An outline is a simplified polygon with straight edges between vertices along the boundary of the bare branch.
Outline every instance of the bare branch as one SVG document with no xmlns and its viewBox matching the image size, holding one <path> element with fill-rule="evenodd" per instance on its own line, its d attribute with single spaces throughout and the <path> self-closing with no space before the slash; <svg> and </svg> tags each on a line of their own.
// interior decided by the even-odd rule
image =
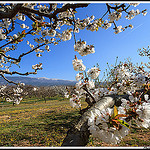
<svg viewBox="0 0 150 150">
<path fill-rule="evenodd" d="M 14 82 L 9 80 L 2 74 L 0 74 L 1 77 L 9 83 L 14 83 L 12 84 L 18 85 L 18 84 Z"/>
<path fill-rule="evenodd" d="M 16 71 L 10 72 L 4 70 L 0 70 L 0 73 L 3 74 L 8 74 L 12 75 L 15 74 L 22 75 L 26 75 L 26 76 L 30 74 L 37 74 L 37 70 L 38 70 L 40 69 L 36 69 L 34 72 L 30 72 L 22 73 Z"/>
<path fill-rule="evenodd" d="M 18 57 L 17 62 L 20 62 L 22 57 L 28 54 L 29 54 L 39 48 L 47 44 L 44 44 L 46 43 L 39 45 L 36 47 L 25 53 L 23 53 Z"/>
<path fill-rule="evenodd" d="M 88 94 L 92 99 L 94 101 L 91 103 L 96 103 L 95 99 L 91 93 L 90 93 L 86 87 L 83 87 L 83 88 Z"/>
</svg>

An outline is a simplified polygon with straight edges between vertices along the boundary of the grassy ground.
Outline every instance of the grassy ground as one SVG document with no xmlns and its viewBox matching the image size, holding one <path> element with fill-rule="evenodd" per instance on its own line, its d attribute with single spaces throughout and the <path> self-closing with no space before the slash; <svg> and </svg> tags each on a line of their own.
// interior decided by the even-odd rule
<svg viewBox="0 0 150 150">
<path fill-rule="evenodd" d="M 59 97 L 54 97 L 56 98 L 47 99 L 47 101 L 45 104 L 44 100 L 38 100 L 34 98 L 24 100 L 18 105 L 12 106 L 12 103 L 1 103 L 0 106 L 0 147 L 30 147 L 34 146 L 39 147 L 50 147 L 52 146 L 57 147 L 61 146 L 62 142 L 65 137 L 68 130 L 75 122 L 78 117 L 79 117 L 78 110 L 70 106 L 69 101 Z M 96 147 L 100 146 L 107 147 L 112 146 L 110 147 L 118 146 L 125 147 L 134 146 L 146 147 L 150 146 L 150 129 L 146 129 L 140 128 L 135 127 L 130 133 L 122 142 L 117 145 L 112 145 L 104 143 L 90 136 L 89 142 L 87 146 L 90 147 Z M 83 107 L 85 107 L 86 103 L 83 103 Z"/>
</svg>

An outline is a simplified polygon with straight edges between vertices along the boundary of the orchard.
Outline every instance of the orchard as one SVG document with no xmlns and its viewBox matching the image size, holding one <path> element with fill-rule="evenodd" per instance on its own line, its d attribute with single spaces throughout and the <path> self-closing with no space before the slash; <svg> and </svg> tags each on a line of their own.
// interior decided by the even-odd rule
<svg viewBox="0 0 150 150">
<path fill-rule="evenodd" d="M 24 95 L 28 95 L 31 92 L 40 94 L 36 88 L 30 88 L 30 90 L 25 90 L 25 84 L 8 80 L 6 76 L 11 75 L 29 76 L 32 74 L 36 74 L 43 69 L 42 62 L 35 64 L 31 64 L 33 71 L 19 72 L 13 69 L 13 66 L 17 66 L 21 68 L 21 63 L 25 57 L 33 54 L 37 57 L 43 57 L 41 53 L 50 53 L 51 49 L 50 48 L 51 45 L 61 45 L 62 42 L 66 42 L 67 47 L 67 41 L 74 39 L 74 46 L 72 49 L 82 57 L 78 58 L 76 54 L 72 61 L 73 69 L 78 72 L 75 76 L 76 82 L 73 93 L 69 88 L 67 88 L 61 92 L 67 98 L 71 106 L 79 110 L 81 116 L 74 128 L 68 129 L 67 135 L 63 142 L 62 146 L 86 146 L 91 134 L 95 137 L 109 144 L 118 144 L 123 138 L 129 134 L 131 127 L 131 121 L 134 120 L 139 127 L 149 128 L 150 124 L 150 85 L 149 62 L 145 63 L 135 64 L 130 60 L 122 61 L 118 62 L 107 69 L 107 73 L 103 79 L 99 78 L 102 66 L 96 65 L 89 69 L 85 66 L 83 60 L 79 58 L 92 54 L 93 56 L 95 52 L 94 42 L 91 46 L 90 41 L 86 41 L 83 39 L 77 39 L 76 36 L 82 30 L 89 30 L 89 32 L 96 32 L 101 28 L 104 30 L 110 29 L 114 31 L 114 34 L 120 34 L 120 33 L 130 29 L 134 29 L 133 25 L 129 23 L 127 26 L 117 25 L 117 21 L 121 20 L 123 15 L 128 20 L 136 19 L 136 16 L 142 15 L 144 17 L 147 13 L 146 7 L 143 11 L 136 8 L 141 4 L 139 3 L 106 3 L 106 11 L 98 19 L 93 15 L 82 19 L 75 17 L 78 13 L 78 9 L 83 9 L 89 6 L 91 3 L 69 3 L 59 4 L 50 2 L 48 3 L 0 3 L 0 72 L 0 76 L 10 84 L 14 85 L 10 92 L 6 90 L 8 85 L 1 85 L 0 90 L 0 94 L 1 98 L 8 102 L 13 102 L 14 105 L 21 103 Z M 140 56 L 150 58 L 149 46 L 146 48 L 139 48 L 138 52 Z M 28 50 L 22 49 L 20 52 L 17 46 L 22 44 L 25 40 L 29 48 Z M 88 106 L 86 108 L 82 109 L 81 99 L 84 99 Z M 27 17 L 32 22 L 29 27 L 26 23 Z M 41 95 L 47 90 L 42 89 Z M 31 37 L 36 44 L 32 44 Z M 17 58 L 15 55 L 16 51 L 18 55 Z M 65 31 L 62 27 L 66 27 Z"/>
</svg>

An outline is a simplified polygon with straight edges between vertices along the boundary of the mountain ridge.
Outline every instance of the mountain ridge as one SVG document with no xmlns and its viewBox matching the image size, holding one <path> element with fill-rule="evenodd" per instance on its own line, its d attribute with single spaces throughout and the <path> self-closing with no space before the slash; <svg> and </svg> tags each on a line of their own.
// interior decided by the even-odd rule
<svg viewBox="0 0 150 150">
<path fill-rule="evenodd" d="M 6 77 L 8 80 L 16 82 L 25 83 L 26 85 L 41 86 L 53 86 L 57 85 L 55 86 L 63 85 L 67 86 L 67 85 L 69 86 L 70 85 L 74 86 L 77 81 L 71 80 L 57 79 L 53 78 L 39 77 L 35 78 L 37 77 L 21 77 L 16 76 L 12 77 Z M 6 84 L 9 82 L 5 81 L 1 76 L 0 78 L 0 85 Z"/>
</svg>

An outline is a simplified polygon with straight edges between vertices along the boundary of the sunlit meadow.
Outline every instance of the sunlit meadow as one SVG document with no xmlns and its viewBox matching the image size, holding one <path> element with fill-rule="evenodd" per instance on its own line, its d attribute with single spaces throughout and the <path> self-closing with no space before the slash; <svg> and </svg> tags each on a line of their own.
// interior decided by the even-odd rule
<svg viewBox="0 0 150 150">
<path fill-rule="evenodd" d="M 66 135 L 69 128 L 73 126 L 73 124 L 77 121 L 80 116 L 77 109 L 71 107 L 68 99 L 64 99 L 63 97 L 57 97 L 59 96 L 51 98 L 47 98 L 46 104 L 43 99 L 33 98 L 25 99 L 18 105 L 13 106 L 11 103 L 1 102 L 0 107 L 0 146 L 3 147 L 33 147 L 31 146 L 40 147 L 60 147 Z M 104 147 L 121 146 L 121 147 L 128 146 L 126 147 L 133 146 L 138 146 L 145 147 L 150 145 L 150 129 L 139 128 L 133 123 L 132 125 L 133 127 L 129 135 L 120 143 L 116 145 L 107 144 L 94 138 L 91 135 L 87 147 L 95 147 L 100 146 Z M 86 107 L 86 103 L 82 101 L 82 108 Z"/>
</svg>

